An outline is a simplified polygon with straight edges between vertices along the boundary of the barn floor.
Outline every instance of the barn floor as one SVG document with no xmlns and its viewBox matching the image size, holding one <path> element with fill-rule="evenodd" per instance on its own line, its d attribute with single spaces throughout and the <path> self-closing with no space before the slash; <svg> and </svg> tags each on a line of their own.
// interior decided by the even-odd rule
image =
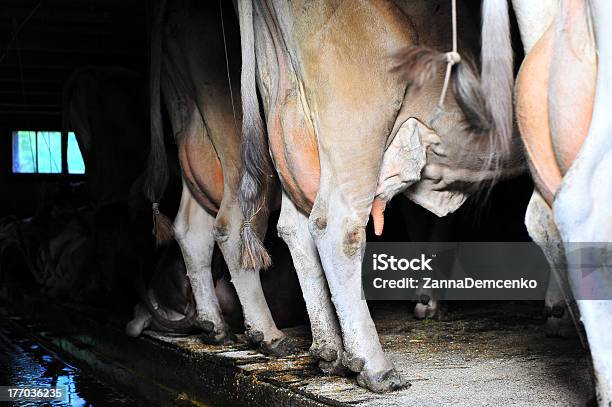
<svg viewBox="0 0 612 407">
<path fill-rule="evenodd" d="M 587 355 L 577 340 L 545 338 L 539 303 L 452 303 L 443 321 L 418 321 L 411 319 L 409 303 L 375 303 L 373 313 L 384 348 L 402 374 L 413 385 L 406 390 L 384 395 L 373 394 L 356 386 L 353 380 L 336 377 L 325 377 L 318 373 L 306 352 L 308 341 L 306 328 L 294 328 L 286 331 L 303 339 L 304 354 L 281 359 L 271 359 L 251 350 L 243 343 L 223 347 L 206 345 L 197 337 L 173 337 L 150 333 L 139 339 L 128 338 L 121 332 L 125 320 L 95 310 L 71 305 L 53 305 L 36 296 L 12 288 L 4 291 L 4 320 L 27 329 L 35 340 L 52 349 L 77 366 L 94 373 L 99 379 L 143 400 L 143 404 L 215 405 L 356 406 L 482 406 L 486 405 L 585 406 L 593 394 Z"/>
</svg>

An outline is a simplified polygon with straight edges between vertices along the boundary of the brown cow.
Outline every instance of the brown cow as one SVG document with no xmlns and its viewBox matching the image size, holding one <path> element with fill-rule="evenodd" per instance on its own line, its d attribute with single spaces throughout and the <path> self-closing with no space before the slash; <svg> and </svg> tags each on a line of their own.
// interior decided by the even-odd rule
<svg viewBox="0 0 612 407">
<path fill-rule="evenodd" d="M 174 222 L 174 235 L 182 251 L 196 306 L 196 325 L 208 333 L 209 340 L 220 343 L 229 339 L 231 333 L 223 317 L 214 288 L 211 266 L 214 244 L 218 245 L 228 266 L 232 282 L 241 302 L 247 336 L 263 351 L 274 354 L 284 354 L 293 350 L 292 342 L 276 326 L 264 297 L 258 270 L 246 270 L 240 267 L 240 232 L 243 220 L 238 204 L 237 193 L 240 164 L 239 156 L 241 116 L 234 106 L 240 106 L 240 98 L 232 94 L 232 89 L 239 89 L 237 69 L 230 69 L 240 65 L 237 31 L 231 8 L 221 9 L 223 3 L 184 0 L 171 2 L 162 1 L 159 5 L 152 37 L 151 88 L 151 112 L 152 136 L 147 193 L 152 202 L 157 203 L 165 188 L 168 179 L 160 109 L 163 100 L 178 147 L 183 179 L 183 189 L 179 211 Z M 251 220 L 258 234 L 263 235 L 267 224 L 268 211 L 262 211 Z M 161 217 L 157 216 L 157 228 L 161 229 L 164 225 Z M 165 321 L 166 326 L 177 327 L 182 323 Z"/>
<path fill-rule="evenodd" d="M 450 9 L 448 1 L 414 0 L 308 1 L 240 0 L 239 11 L 243 58 L 242 81 L 243 120 L 241 202 L 246 221 L 266 208 L 266 182 L 276 171 L 282 183 L 283 193 L 278 231 L 289 246 L 301 283 L 311 323 L 313 342 L 311 351 L 325 371 L 336 372 L 345 367 L 358 374 L 357 383 L 376 392 L 402 388 L 405 383 L 384 354 L 365 300 L 361 296 L 361 264 L 365 241 L 364 229 L 371 212 L 378 234 L 382 229 L 384 205 L 397 193 L 403 192 L 412 200 L 442 217 L 462 205 L 471 186 L 500 176 L 499 168 L 511 154 L 511 91 L 512 59 L 505 54 L 491 65 L 494 47 L 483 51 L 485 77 L 501 70 L 506 77 L 485 90 L 498 97 L 486 116 L 462 115 L 456 101 L 468 110 L 485 100 L 481 93 L 476 95 L 472 87 L 477 83 L 465 66 L 462 81 L 454 84 L 457 101 L 450 94 L 445 101 L 445 114 L 437 114 L 443 79 L 441 75 L 422 75 L 434 83 L 417 95 L 408 93 L 406 77 L 415 74 L 410 63 L 395 70 L 392 57 L 410 45 L 426 45 L 434 65 L 456 60 L 457 55 L 439 53 L 451 48 Z M 256 269 L 268 260 L 247 221 L 243 233 L 243 266 Z M 476 43 L 475 23 L 462 6 L 459 39 L 466 51 Z M 484 14 L 496 21 L 508 16 L 506 1 L 490 0 Z M 256 81 L 264 104 L 266 127 L 259 117 Z M 509 42 L 509 26 L 494 37 Z M 466 118 L 470 120 L 469 126 L 463 127 Z M 272 160 L 268 163 L 268 147 Z"/>
</svg>

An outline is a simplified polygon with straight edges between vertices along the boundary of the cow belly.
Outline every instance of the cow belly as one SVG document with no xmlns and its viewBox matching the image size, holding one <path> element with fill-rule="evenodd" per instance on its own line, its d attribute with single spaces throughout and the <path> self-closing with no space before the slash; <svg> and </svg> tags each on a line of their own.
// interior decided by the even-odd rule
<svg viewBox="0 0 612 407">
<path fill-rule="evenodd" d="M 179 144 L 179 156 L 182 168 L 183 176 L 192 194 L 198 203 L 210 213 L 215 214 L 218 212 L 223 195 L 224 181 L 221 163 L 211 142 L 206 136 L 199 137 L 188 137 Z"/>
<path fill-rule="evenodd" d="M 584 0 L 567 0 L 564 4 L 561 26 L 557 28 L 551 63 L 548 98 L 551 135 L 554 149 L 562 174 L 568 170 L 575 158 L 588 132 L 592 115 L 595 91 L 596 71 L 596 61 L 594 39 L 590 31 L 586 5 Z"/>
<path fill-rule="evenodd" d="M 298 208 L 306 214 L 310 214 L 319 187 L 320 169 L 317 141 L 313 127 L 308 118 L 303 112 L 302 106 L 296 92 L 289 92 L 282 103 L 276 106 L 277 110 L 273 113 L 269 127 L 269 144 L 274 164 L 284 189 L 289 195 Z"/>
<path fill-rule="evenodd" d="M 550 206 L 553 197 L 561 182 L 562 177 L 553 147 L 549 124 L 549 117 L 547 95 L 549 80 L 550 63 L 552 57 L 554 33 L 553 23 L 525 58 L 517 78 L 516 93 L 516 112 L 518 125 L 529 160 L 535 185 Z"/>
</svg>

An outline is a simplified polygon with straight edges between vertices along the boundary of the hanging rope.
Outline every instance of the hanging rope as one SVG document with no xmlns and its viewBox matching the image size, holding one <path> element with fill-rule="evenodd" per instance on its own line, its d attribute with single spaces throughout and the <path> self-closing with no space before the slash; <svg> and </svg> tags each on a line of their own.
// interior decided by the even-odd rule
<svg viewBox="0 0 612 407">
<path fill-rule="evenodd" d="M 437 108 L 431 120 L 431 123 L 435 122 L 444 112 L 444 104 L 448 90 L 453 66 L 461 62 L 461 56 L 458 52 L 457 16 L 457 9 L 456 0 L 451 0 L 452 16 L 452 51 L 446 53 L 446 61 L 447 65 L 442 89 Z"/>
</svg>

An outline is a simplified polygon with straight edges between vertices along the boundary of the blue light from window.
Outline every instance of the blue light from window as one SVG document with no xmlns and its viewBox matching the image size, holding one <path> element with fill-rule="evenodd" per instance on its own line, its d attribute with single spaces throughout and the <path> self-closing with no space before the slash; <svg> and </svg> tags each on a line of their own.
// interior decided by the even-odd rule
<svg viewBox="0 0 612 407">
<path fill-rule="evenodd" d="M 61 132 L 37 131 L 13 131 L 13 173 L 31 173 L 60 174 L 62 171 L 62 153 Z M 67 157 L 68 174 L 85 174 L 85 164 L 74 132 L 68 132 Z"/>
<path fill-rule="evenodd" d="M 36 163 L 36 133 L 32 131 L 17 131 L 13 133 L 13 173 L 37 173 Z"/>
<path fill-rule="evenodd" d="M 68 137 L 68 147 L 67 151 L 68 169 L 69 174 L 85 174 L 85 166 L 83 158 L 74 132 L 69 132 Z"/>
<path fill-rule="evenodd" d="M 37 133 L 37 165 L 38 173 L 61 173 L 62 167 L 61 132 L 53 132 L 41 131 Z"/>
</svg>

